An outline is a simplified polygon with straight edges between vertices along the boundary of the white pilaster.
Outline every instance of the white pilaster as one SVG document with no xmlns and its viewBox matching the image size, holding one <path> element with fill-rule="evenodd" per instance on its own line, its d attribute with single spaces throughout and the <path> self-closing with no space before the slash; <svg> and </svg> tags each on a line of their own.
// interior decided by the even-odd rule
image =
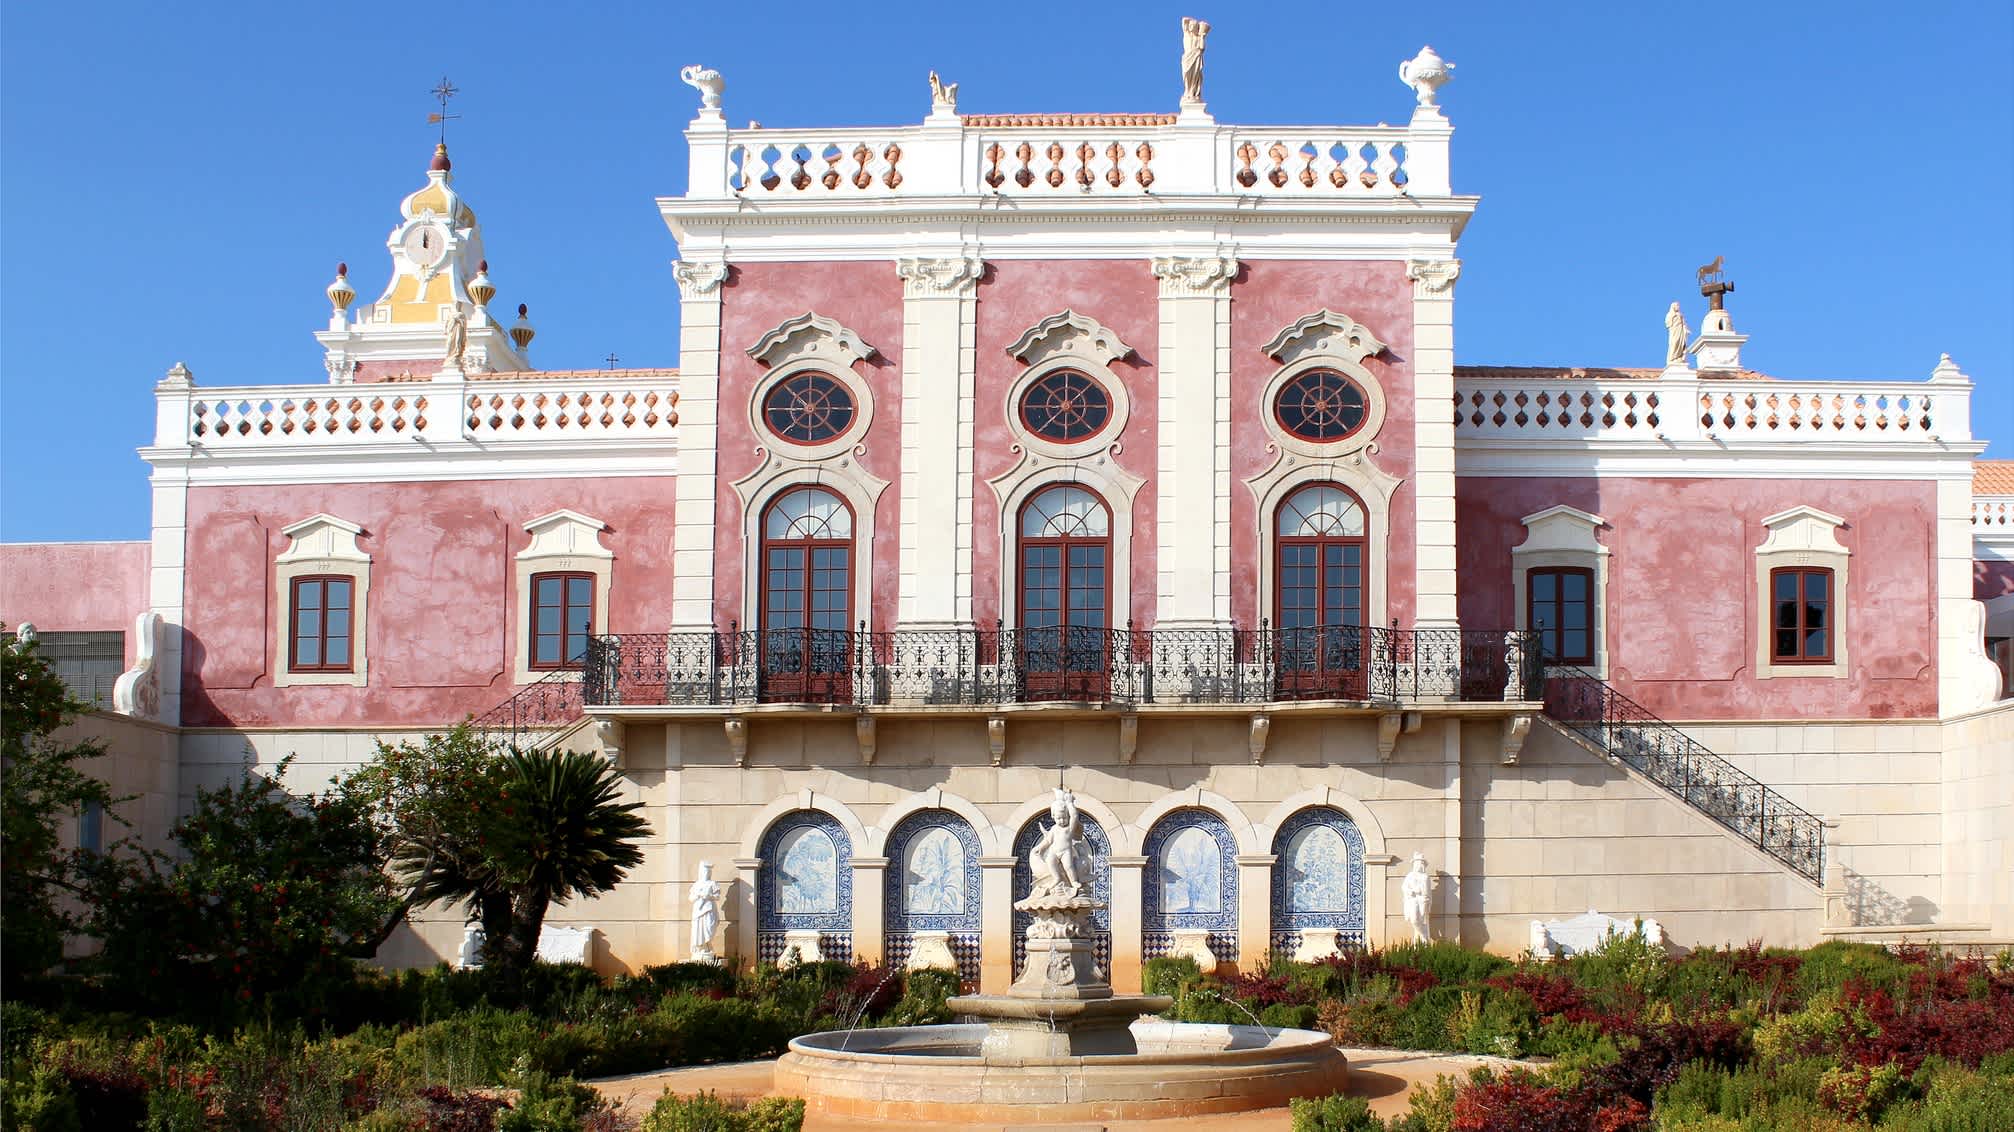
<svg viewBox="0 0 2014 1132">
<path fill-rule="evenodd" d="M 166 467 L 156 465 L 151 474 L 151 532 L 148 609 L 161 616 L 163 623 L 156 662 L 161 688 L 160 721 L 173 726 L 182 723 L 181 703 L 188 488 L 188 468 L 185 462 Z M 191 443 L 188 431 L 194 392 L 193 378 L 186 366 L 178 362 L 156 387 L 157 407 L 155 446 L 188 448 Z"/>
<path fill-rule="evenodd" d="M 1455 627 L 1458 621 L 1456 594 L 1457 557 L 1455 512 L 1454 335 L 1454 289 L 1461 267 L 1459 259 L 1445 258 L 1415 258 L 1408 263 L 1408 277 L 1414 281 L 1414 388 L 1416 464 L 1415 486 L 1416 626 L 1421 627 Z"/>
<path fill-rule="evenodd" d="M 1164 256 L 1152 261 L 1160 285 L 1159 432 L 1157 503 L 1157 623 L 1163 627 L 1228 625 L 1230 619 L 1231 573 L 1230 498 L 1230 287 L 1240 265 L 1234 257 L 1219 255 L 1200 257 Z"/>
<path fill-rule="evenodd" d="M 985 265 L 977 255 L 899 259 L 896 270 L 904 282 L 898 622 L 907 627 L 970 625 L 972 615 L 972 524 L 974 396 L 976 361 L 976 285 Z"/>
<path fill-rule="evenodd" d="M 673 569 L 673 631 L 704 631 L 712 629 L 715 533 L 718 521 L 715 513 L 719 408 L 719 369 L 722 287 L 730 270 L 724 261 L 684 260 L 673 265 L 681 296 L 679 435 L 679 459 L 675 493 Z"/>
</svg>

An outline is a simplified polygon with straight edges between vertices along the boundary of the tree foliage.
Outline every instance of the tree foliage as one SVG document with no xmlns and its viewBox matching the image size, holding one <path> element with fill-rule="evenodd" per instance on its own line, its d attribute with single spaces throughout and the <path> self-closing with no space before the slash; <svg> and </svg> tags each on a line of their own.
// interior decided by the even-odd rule
<svg viewBox="0 0 2014 1132">
<path fill-rule="evenodd" d="M 289 759 L 270 778 L 247 769 L 240 781 L 214 790 L 199 790 L 192 811 L 170 831 L 177 854 L 145 852 L 103 861 L 97 872 L 94 928 L 106 944 L 100 959 L 107 974 L 126 989 L 169 1009 L 215 1010 L 272 996 L 294 1000 L 307 1013 L 316 1010 L 315 996 L 350 979 L 354 960 L 371 957 L 402 906 L 388 873 L 385 839 L 360 800 L 342 791 L 295 797 L 281 786 Z"/>
<path fill-rule="evenodd" d="M 60 843 L 62 819 L 81 814 L 88 805 L 103 806 L 108 820 L 119 821 L 110 808 L 116 801 L 106 783 L 86 773 L 78 764 L 105 754 L 97 742 L 60 743 L 52 736 L 88 706 L 73 699 L 30 641 L 0 645 L 0 683 L 4 683 L 4 701 L 0 701 L 0 900 L 6 912 L 0 918 L 0 954 L 4 954 L 4 993 L 11 997 L 61 959 L 63 936 L 80 928 L 80 907 L 75 898 L 89 855 Z"/>
</svg>

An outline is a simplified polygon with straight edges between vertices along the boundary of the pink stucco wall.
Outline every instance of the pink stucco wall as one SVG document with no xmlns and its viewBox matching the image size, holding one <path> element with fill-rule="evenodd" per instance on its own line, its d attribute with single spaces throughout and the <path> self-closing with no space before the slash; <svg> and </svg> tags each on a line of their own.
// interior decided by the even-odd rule
<svg viewBox="0 0 2014 1132">
<path fill-rule="evenodd" d="M 761 465 L 758 447 L 777 441 L 753 434 L 747 406 L 766 369 L 746 353 L 763 334 L 789 318 L 810 312 L 839 321 L 877 349 L 875 357 L 854 366 L 874 396 L 873 419 L 862 441 L 861 468 L 890 484 L 878 500 L 874 517 L 871 614 L 855 609 L 854 620 L 870 619 L 874 628 L 893 628 L 898 595 L 899 494 L 901 426 L 902 286 L 892 263 L 828 262 L 736 265 L 722 289 L 714 595 L 716 623 L 724 630 L 731 621 L 745 620 L 742 600 L 746 547 L 740 535 L 741 503 L 731 484 Z"/>
<path fill-rule="evenodd" d="M 1001 592 L 1002 527 L 997 498 L 985 482 L 1014 468 L 1020 457 L 1009 425 L 1007 392 L 1026 367 L 1006 349 L 1039 320 L 1068 309 L 1105 325 L 1137 352 L 1094 379 L 1123 381 L 1132 408 L 1124 431 L 1108 439 L 1121 445 L 1117 456 L 1107 449 L 1091 459 L 1107 459 L 1146 482 L 1139 488 L 1131 515 L 1130 610 L 1112 609 L 1112 625 L 1122 628 L 1129 619 L 1144 628 L 1155 618 L 1159 371 L 1155 361 L 1159 345 L 1159 286 L 1147 261 L 1010 261 L 992 263 L 979 288 L 976 316 L 974 543 L 974 616 L 981 625 L 1016 620 L 1015 597 Z M 1107 499 L 1116 523 L 1125 521 L 1119 500 Z"/>
<path fill-rule="evenodd" d="M 25 621 L 33 624 L 41 631 L 123 631 L 126 635 L 126 659 L 133 661 L 137 645 L 132 633 L 135 617 L 149 608 L 149 543 L 137 541 L 0 544 L 0 616 L 9 629 Z"/>
<path fill-rule="evenodd" d="M 1934 548 L 1935 485 L 1878 481 L 1506 478 L 1463 477 L 1457 483 L 1460 565 L 1459 615 L 1464 628 L 1491 629 L 1515 625 L 1511 550 L 1525 539 L 1522 517 L 1562 503 L 1599 515 L 1609 523 L 1597 536 L 1612 552 L 1606 605 L 1611 682 L 1657 714 L 1673 720 L 1921 718 L 1936 716 Z M 1845 613 L 1850 678 L 1754 678 L 1759 618 L 1753 551 L 1764 541 L 1763 517 L 1804 504 L 1847 518 L 1837 537 L 1851 554 Z"/>
<path fill-rule="evenodd" d="M 1270 468 L 1276 457 L 1261 416 L 1264 388 L 1280 366 L 1261 349 L 1284 328 L 1324 307 L 1358 320 L 1389 346 L 1385 352 L 1363 363 L 1384 390 L 1388 407 L 1372 460 L 1387 473 L 1403 480 L 1391 500 L 1389 547 L 1371 547 L 1371 557 L 1387 572 L 1387 618 L 1411 627 L 1415 608 L 1415 413 L 1413 405 L 1413 357 L 1412 284 L 1406 279 L 1404 264 L 1395 261 L 1345 262 L 1247 261 L 1232 291 L 1231 344 L 1233 425 L 1231 511 L 1234 620 L 1247 626 L 1276 613 L 1257 608 L 1257 587 L 1249 582 L 1270 565 L 1259 563 L 1261 522 L 1255 498 L 1244 482 Z"/>
<path fill-rule="evenodd" d="M 670 623 L 674 484 L 667 478 L 545 479 L 192 488 L 189 492 L 183 688 L 185 725 L 435 724 L 486 711 L 511 695 L 515 641 L 525 612 L 514 597 L 514 556 L 529 544 L 525 522 L 565 507 L 604 521 L 603 545 L 614 552 L 606 631 L 662 632 Z M 289 545 L 280 528 L 321 511 L 363 526 L 358 546 L 373 559 L 367 613 L 368 687 L 275 687 L 272 673 L 285 656 L 276 634 L 281 600 L 273 560 Z"/>
</svg>

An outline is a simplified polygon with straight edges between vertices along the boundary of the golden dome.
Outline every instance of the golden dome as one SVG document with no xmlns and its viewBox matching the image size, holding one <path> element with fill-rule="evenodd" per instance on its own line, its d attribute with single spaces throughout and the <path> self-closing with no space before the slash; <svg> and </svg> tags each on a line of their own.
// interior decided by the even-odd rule
<svg viewBox="0 0 2014 1132">
<path fill-rule="evenodd" d="M 437 147 L 428 172 L 428 184 L 405 198 L 401 204 L 401 214 L 408 220 L 417 218 L 430 211 L 438 216 L 447 217 L 455 227 L 472 227 L 477 223 L 475 213 L 452 188 L 451 163 L 444 143 L 439 143 Z"/>
</svg>

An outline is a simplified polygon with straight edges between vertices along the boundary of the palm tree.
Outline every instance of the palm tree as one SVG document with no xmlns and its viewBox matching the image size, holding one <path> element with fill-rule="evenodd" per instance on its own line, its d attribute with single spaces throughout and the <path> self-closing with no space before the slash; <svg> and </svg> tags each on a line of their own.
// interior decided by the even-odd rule
<svg viewBox="0 0 2014 1132">
<path fill-rule="evenodd" d="M 623 775 L 603 759 L 582 752 L 512 751 L 503 756 L 495 778 L 496 796 L 485 803 L 476 823 L 477 843 L 453 854 L 432 856 L 416 893 L 419 902 L 463 901 L 481 918 L 486 937 L 485 964 L 519 971 L 531 963 L 548 906 L 579 896 L 593 897 L 612 889 L 643 857 L 638 843 L 649 831 L 648 823 L 636 813 L 642 803 L 620 801 Z"/>
</svg>

